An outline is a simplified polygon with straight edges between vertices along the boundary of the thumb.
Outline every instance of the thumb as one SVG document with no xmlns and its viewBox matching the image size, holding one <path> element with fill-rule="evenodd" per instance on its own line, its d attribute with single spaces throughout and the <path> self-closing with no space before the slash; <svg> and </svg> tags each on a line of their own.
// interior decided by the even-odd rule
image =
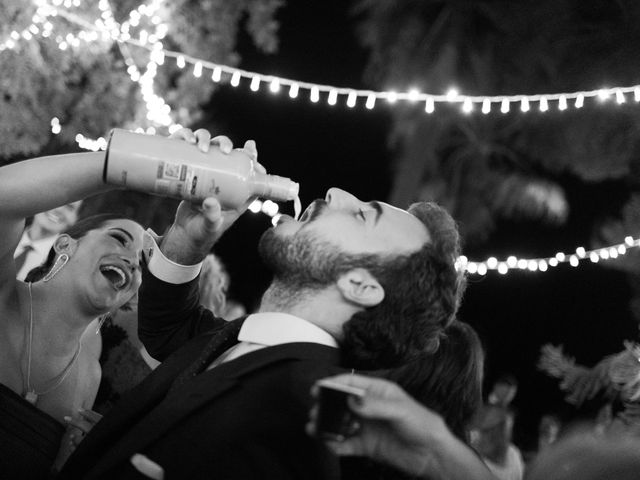
<svg viewBox="0 0 640 480">
<path fill-rule="evenodd" d="M 205 219 L 208 224 L 210 224 L 210 227 L 217 228 L 223 220 L 222 208 L 219 202 L 216 198 L 212 197 L 208 197 L 203 201 L 202 206 L 202 212 Z"/>
<path fill-rule="evenodd" d="M 147 457 L 141 454 L 134 454 L 130 459 L 130 461 L 136 470 L 141 473 L 148 478 L 155 480 L 164 480 L 164 470 L 159 465 L 152 461 Z"/>
<path fill-rule="evenodd" d="M 360 440 L 354 437 L 339 441 L 325 441 L 325 445 L 335 454 L 341 456 L 358 456 L 363 455 L 364 451 Z"/>
</svg>

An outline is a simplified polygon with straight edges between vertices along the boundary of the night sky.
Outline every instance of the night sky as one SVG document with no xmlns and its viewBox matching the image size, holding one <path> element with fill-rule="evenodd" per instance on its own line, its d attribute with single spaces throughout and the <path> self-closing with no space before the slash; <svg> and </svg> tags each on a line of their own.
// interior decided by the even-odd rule
<svg viewBox="0 0 640 480">
<path fill-rule="evenodd" d="M 482 277 L 472 276 L 459 317 L 474 326 L 481 336 L 487 352 L 486 377 L 488 384 L 500 373 L 508 372 L 515 375 L 521 385 L 514 404 L 517 410 L 516 441 L 526 448 L 531 448 L 539 417 L 542 413 L 557 413 L 568 419 L 593 410 L 588 408 L 579 413 L 563 402 L 555 381 L 537 372 L 535 366 L 541 345 L 548 342 L 565 345 L 565 350 L 583 364 L 592 365 L 605 355 L 622 349 L 622 339 L 635 338 L 637 327 L 628 310 L 629 292 L 625 273 L 584 262 L 577 268 L 562 266 L 544 273 L 515 272 L 502 276 L 495 273 Z M 386 200 L 391 184 L 390 152 L 386 144 L 390 121 L 388 107 L 382 105 L 371 111 L 360 105 L 352 109 L 342 105 L 312 104 L 303 93 L 298 100 L 290 100 L 284 90 L 275 96 L 265 89 L 254 93 L 246 86 L 235 89 L 226 85 L 217 92 L 207 108 L 207 115 L 201 124 L 216 133 L 226 133 L 239 145 L 251 138 L 257 141 L 260 160 L 269 172 L 290 177 L 300 183 L 303 208 L 315 198 L 322 197 L 331 185 L 342 188 L 365 200 Z M 361 79 L 368 55 L 355 42 L 354 20 L 349 18 L 347 2 L 337 1 L 290 2 L 280 13 L 280 49 L 276 55 L 265 55 L 256 51 L 246 37 L 240 40 L 239 51 L 243 59 L 240 68 L 310 82 L 358 88 L 373 88 Z M 567 224 L 560 228 L 542 227 L 534 223 L 503 223 L 486 243 L 464 253 L 473 260 L 483 260 L 492 255 L 502 259 L 512 254 L 524 257 L 550 256 L 559 251 L 572 252 L 580 245 L 587 247 L 593 221 L 606 213 L 615 212 L 625 199 L 626 192 L 616 183 L 584 185 L 572 178 L 564 178 L 572 213 Z M 256 254 L 256 244 L 261 233 L 270 226 L 270 219 L 264 215 L 246 213 L 214 249 L 228 267 L 232 278 L 231 295 L 253 309 L 270 278 Z M 291 213 L 292 205 L 285 205 L 285 212 Z"/>
</svg>

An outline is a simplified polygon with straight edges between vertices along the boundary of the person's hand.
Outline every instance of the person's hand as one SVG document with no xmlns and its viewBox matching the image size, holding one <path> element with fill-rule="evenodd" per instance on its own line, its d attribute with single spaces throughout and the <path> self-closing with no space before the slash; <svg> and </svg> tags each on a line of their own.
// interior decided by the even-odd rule
<svg viewBox="0 0 640 480">
<path fill-rule="evenodd" d="M 170 259 L 184 265 L 198 263 L 210 251 L 214 244 L 227 229 L 244 213 L 255 198 L 250 198 L 242 205 L 236 208 L 224 209 L 216 198 L 210 197 L 204 200 L 200 206 L 187 201 L 182 201 L 177 209 L 174 221 L 161 243 L 162 252 Z M 208 131 L 200 129 L 193 132 L 188 129 L 181 129 L 173 134 L 171 138 L 179 138 L 196 145 L 202 152 L 207 152 L 212 144 L 217 145 L 223 153 L 228 154 L 233 150 L 233 145 L 230 139 L 224 136 L 211 137 Z M 241 150 L 256 162 L 256 168 L 264 174 L 265 170 L 257 161 L 257 154 L 256 143 L 249 139 Z"/>
<path fill-rule="evenodd" d="M 55 471 L 59 470 L 69 457 L 75 450 L 79 444 L 84 438 L 87 433 L 102 419 L 102 415 L 90 410 L 78 409 L 77 413 L 72 416 L 68 416 L 64 417 L 67 427 L 62 437 L 58 454 L 53 467 Z"/>
<path fill-rule="evenodd" d="M 164 471 L 162 467 L 145 456 L 141 454 L 135 454 L 130 458 L 130 462 L 136 470 L 148 478 L 155 480 L 164 480 Z"/>
<path fill-rule="evenodd" d="M 92 410 L 86 410 L 81 408 L 72 416 L 68 416 L 64 418 L 67 424 L 67 430 L 70 432 L 68 437 L 73 451 L 80 442 L 102 418 L 102 415 Z"/>
<path fill-rule="evenodd" d="M 342 456 L 365 456 L 395 466 L 408 473 L 415 475 L 422 475 L 428 470 L 432 456 L 430 452 L 436 438 L 447 429 L 441 417 L 423 407 L 414 400 L 397 385 L 386 380 L 350 374 L 332 377 L 328 380 L 367 390 L 363 398 L 349 397 L 349 406 L 359 418 L 361 427 L 355 434 L 341 441 L 326 441 L 326 445 L 335 453 Z M 311 436 L 316 434 L 317 405 L 311 411 L 307 431 Z M 317 399 L 318 387 L 314 386 L 311 394 Z"/>
</svg>

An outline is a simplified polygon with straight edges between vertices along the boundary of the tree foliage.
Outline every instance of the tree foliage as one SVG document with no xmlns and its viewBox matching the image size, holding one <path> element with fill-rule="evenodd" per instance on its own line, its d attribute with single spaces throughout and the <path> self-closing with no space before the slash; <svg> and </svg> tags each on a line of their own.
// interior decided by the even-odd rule
<svg viewBox="0 0 640 480">
<path fill-rule="evenodd" d="M 78 149 L 74 138 L 79 133 L 88 138 L 104 137 L 114 127 L 135 129 L 153 127 L 160 133 L 166 133 L 166 128 L 149 120 L 139 85 L 130 78 L 126 68 L 134 64 L 142 75 L 149 61 L 149 50 L 109 40 L 81 41 L 75 46 L 70 43 L 62 50 L 58 44 L 69 34 L 77 36 L 84 28 L 62 16 L 46 18 L 53 26 L 49 38 L 36 33 L 32 39 L 18 39 L 14 48 L 1 51 L 0 87 L 2 92 L 0 99 L 0 162 L 6 163 L 41 153 L 56 153 Z M 244 31 L 259 50 L 268 53 L 276 52 L 278 46 L 276 12 L 284 4 L 282 0 L 175 0 L 163 2 L 155 14 L 156 20 L 167 25 L 167 34 L 162 40 L 164 48 L 208 61 L 233 66 L 241 62 L 236 47 L 239 35 Z M 190 67 L 178 68 L 174 60 L 168 58 L 157 70 L 153 90 L 172 108 L 172 121 L 189 127 L 201 118 L 203 104 L 209 100 L 216 87 L 208 72 L 196 79 Z M 155 198 L 133 192 L 113 192 L 87 200 L 83 208 L 83 215 L 104 211 L 117 212 L 159 229 L 167 225 L 174 200 Z M 0 0 L 0 42 L 29 27 L 36 12 L 35 2 L 20 0 Z M 97 0 L 90 0 L 64 9 L 92 25 L 101 15 Z M 129 20 L 129 14 L 144 2 L 140 0 L 109 1 L 114 20 L 121 25 Z M 152 33 L 155 25 L 150 18 L 143 15 L 138 25 L 130 25 L 129 33 L 136 39 L 142 30 Z M 57 116 L 62 128 L 58 135 L 53 134 L 50 121 Z"/>
<path fill-rule="evenodd" d="M 640 46 L 640 4 L 631 0 L 606 1 L 548 0 L 533 2 L 512 2 L 433 0 L 422 1 L 360 0 L 353 12 L 360 18 L 360 40 L 371 51 L 367 76 L 379 88 L 407 91 L 412 87 L 424 92 L 445 93 L 454 84 L 462 93 L 474 95 L 529 94 L 584 90 L 637 83 L 637 53 Z M 638 187 L 635 173 L 639 169 L 640 111 L 631 97 L 623 105 L 585 101 L 584 108 L 559 111 L 553 103 L 547 113 L 538 112 L 535 103 L 526 115 L 513 103 L 510 114 L 476 112 L 465 116 L 458 106 L 438 109 L 435 115 L 426 115 L 422 107 L 395 109 L 390 143 L 397 149 L 396 176 L 391 201 L 402 205 L 418 199 L 434 199 L 447 206 L 460 222 L 468 243 L 484 242 L 501 218 L 526 218 L 560 225 L 568 219 L 569 205 L 560 177 L 569 175 L 589 184 L 613 179 L 622 182 L 632 191 Z M 640 225 L 629 217 L 628 208 L 614 221 L 638 231 Z"/>
<path fill-rule="evenodd" d="M 53 116 L 58 118 L 62 127 L 58 143 L 73 144 L 76 133 L 92 138 L 103 136 L 113 127 L 145 128 L 151 125 L 146 116 L 146 109 L 137 84 L 132 81 L 127 73 L 128 62 L 134 62 L 142 73 L 149 59 L 149 52 L 141 48 L 111 41 L 98 40 L 60 49 L 55 38 L 78 33 L 81 27 L 60 16 L 47 18 L 53 25 L 52 33 L 48 39 L 36 34 L 31 40 L 18 39 L 15 48 L 1 51 L 3 67 L 0 71 L 2 94 L 0 98 L 0 131 L 3 141 L 0 145 L 0 159 L 36 154 L 52 141 L 50 122 Z M 236 51 L 236 42 L 241 29 L 246 31 L 257 47 L 268 53 L 277 50 L 277 26 L 275 14 L 282 0 L 178 0 L 164 3 L 155 15 L 169 27 L 163 42 L 165 48 L 213 62 L 236 66 L 240 59 Z M 215 86 L 207 74 L 195 79 L 189 68 L 181 70 L 168 59 L 156 75 L 156 91 L 173 108 L 174 122 L 189 126 L 199 118 L 201 105 L 210 98 Z M 13 31 L 21 32 L 30 25 L 36 10 L 34 3 L 21 0 L 0 0 L 3 21 L 0 25 L 0 40 L 8 39 Z M 143 3 L 139 0 L 110 1 L 114 19 L 121 24 L 128 20 L 130 12 Z M 101 17 L 97 0 L 82 2 L 79 7 L 68 7 L 68 11 L 91 23 Z M 139 26 L 129 29 L 134 37 L 144 28 L 152 32 L 150 20 L 143 17 Z"/>
</svg>

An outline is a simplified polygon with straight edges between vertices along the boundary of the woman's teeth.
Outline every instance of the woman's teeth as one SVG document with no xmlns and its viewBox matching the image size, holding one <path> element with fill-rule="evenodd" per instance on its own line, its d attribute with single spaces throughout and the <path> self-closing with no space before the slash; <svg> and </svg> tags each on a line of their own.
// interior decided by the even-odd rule
<svg viewBox="0 0 640 480">
<path fill-rule="evenodd" d="M 118 289 L 122 288 L 126 283 L 126 275 L 122 269 L 116 266 L 108 265 L 100 267 L 100 269 L 104 276 Z"/>
</svg>

